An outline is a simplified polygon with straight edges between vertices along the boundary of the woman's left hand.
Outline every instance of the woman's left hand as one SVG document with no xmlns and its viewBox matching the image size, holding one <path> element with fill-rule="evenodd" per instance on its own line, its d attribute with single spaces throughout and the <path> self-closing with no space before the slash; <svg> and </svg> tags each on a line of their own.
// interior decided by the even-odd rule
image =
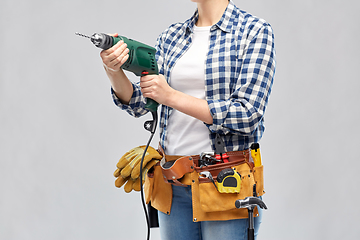
<svg viewBox="0 0 360 240">
<path fill-rule="evenodd" d="M 140 78 L 140 86 L 144 97 L 153 99 L 154 100 L 160 104 L 167 105 L 169 105 L 169 101 L 171 100 L 171 96 L 177 91 L 170 87 L 165 78 L 163 75 L 147 75 Z"/>
<path fill-rule="evenodd" d="M 208 124 L 213 124 L 213 119 L 209 109 L 208 102 L 204 99 L 200 99 L 176 90 L 170 87 L 163 75 L 147 75 L 140 78 L 140 86 L 144 97 L 153 99 L 160 104 L 168 106 L 177 110 L 183 113 L 198 119 Z"/>
</svg>

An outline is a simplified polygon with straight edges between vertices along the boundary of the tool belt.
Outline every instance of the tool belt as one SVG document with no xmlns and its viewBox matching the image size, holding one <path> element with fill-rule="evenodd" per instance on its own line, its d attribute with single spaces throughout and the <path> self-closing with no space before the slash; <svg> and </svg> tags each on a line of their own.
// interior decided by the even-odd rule
<svg viewBox="0 0 360 240">
<path fill-rule="evenodd" d="M 165 181 L 171 184 L 178 186 L 185 186 L 190 184 L 183 183 L 183 178 L 185 174 L 193 172 L 195 170 L 198 172 L 206 171 L 210 171 L 213 176 L 217 176 L 222 170 L 226 168 L 230 168 L 243 163 L 246 163 L 249 158 L 249 150 L 228 152 L 227 154 L 229 157 L 227 163 L 217 164 L 209 166 L 200 167 L 200 155 L 182 156 L 173 156 L 165 155 L 161 147 L 160 146 L 158 150 L 163 157 L 163 158 L 159 164 L 160 164 Z M 206 178 L 202 178 L 199 183 L 211 182 L 211 180 Z M 253 162 L 247 163 L 253 167 Z"/>
<path fill-rule="evenodd" d="M 154 170 L 147 175 L 145 183 L 145 192 L 147 196 L 147 202 L 151 201 L 152 206 L 166 214 L 170 214 L 172 199 L 172 192 L 171 185 L 180 186 L 186 186 L 191 185 L 193 201 L 193 213 L 194 221 L 227 220 L 231 219 L 248 218 L 248 213 L 246 209 L 236 209 L 235 205 L 235 201 L 239 199 L 243 199 L 250 196 L 261 196 L 265 193 L 263 186 L 263 166 L 254 167 L 254 163 L 251 161 L 250 150 L 227 152 L 228 158 L 226 163 L 221 163 L 205 166 L 201 166 L 201 159 L 200 155 L 184 156 L 173 156 L 165 155 L 160 146 L 158 152 L 164 157 L 154 168 Z M 223 169 L 232 169 L 241 176 L 241 190 L 237 193 L 220 193 L 213 182 L 217 182 L 217 176 Z M 213 181 L 209 178 L 201 177 L 201 173 L 205 171 L 210 172 L 213 177 Z M 254 210 L 254 217 L 258 214 L 257 208 Z"/>
<path fill-rule="evenodd" d="M 184 186 L 189 185 L 183 182 L 184 178 L 185 175 L 194 171 L 195 166 L 194 161 L 197 157 L 195 156 L 188 156 L 180 157 L 175 160 L 171 160 L 167 161 L 165 160 L 169 158 L 163 155 L 163 159 L 160 162 L 160 164 L 163 175 L 165 182 L 178 186 Z M 170 159 L 175 157 L 176 159 L 176 156 L 172 156 Z"/>
</svg>

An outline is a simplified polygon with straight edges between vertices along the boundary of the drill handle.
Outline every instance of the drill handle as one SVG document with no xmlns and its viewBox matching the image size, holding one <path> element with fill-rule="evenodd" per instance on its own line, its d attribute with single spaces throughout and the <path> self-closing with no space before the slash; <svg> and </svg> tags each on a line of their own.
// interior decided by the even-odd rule
<svg viewBox="0 0 360 240">
<path fill-rule="evenodd" d="M 146 100 L 145 109 L 150 111 L 151 112 L 157 112 L 158 105 L 159 105 L 155 100 L 148 98 Z M 149 74 L 149 73 L 144 71 L 141 75 L 144 76 Z"/>
<path fill-rule="evenodd" d="M 153 99 L 147 98 L 146 101 L 145 109 L 146 109 L 152 112 L 156 112 L 159 104 L 155 101 Z"/>
</svg>

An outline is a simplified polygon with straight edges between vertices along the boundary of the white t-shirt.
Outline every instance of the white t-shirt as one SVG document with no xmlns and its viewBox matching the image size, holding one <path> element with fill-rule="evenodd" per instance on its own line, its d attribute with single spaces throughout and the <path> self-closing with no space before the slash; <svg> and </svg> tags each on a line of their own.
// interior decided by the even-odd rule
<svg viewBox="0 0 360 240">
<path fill-rule="evenodd" d="M 171 73 L 170 80 L 170 86 L 177 90 L 200 99 L 205 99 L 205 62 L 209 47 L 209 38 L 211 26 L 207 27 L 200 27 L 194 26 L 192 41 L 192 44 L 185 54 L 178 60 Z M 209 137 L 209 131 L 203 122 L 195 118 L 173 109 L 169 119 L 166 142 L 165 141 L 166 150 L 166 154 L 171 155 L 195 155 L 207 151 L 211 151 L 211 141 Z"/>
</svg>

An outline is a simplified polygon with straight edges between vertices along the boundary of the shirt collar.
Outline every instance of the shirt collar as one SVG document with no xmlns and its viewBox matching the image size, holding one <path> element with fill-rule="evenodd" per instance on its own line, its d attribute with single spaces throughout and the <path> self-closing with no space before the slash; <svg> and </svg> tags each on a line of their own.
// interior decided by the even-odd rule
<svg viewBox="0 0 360 240">
<path fill-rule="evenodd" d="M 232 1 L 230 0 L 228 5 L 221 18 L 216 24 L 212 26 L 211 30 L 216 30 L 214 29 L 218 28 L 225 32 L 230 32 L 231 28 L 232 28 L 235 17 L 234 15 L 236 8 L 236 7 Z M 194 26 L 198 19 L 199 15 L 198 10 L 196 10 L 193 16 L 185 22 L 186 31 L 193 32 Z"/>
</svg>

